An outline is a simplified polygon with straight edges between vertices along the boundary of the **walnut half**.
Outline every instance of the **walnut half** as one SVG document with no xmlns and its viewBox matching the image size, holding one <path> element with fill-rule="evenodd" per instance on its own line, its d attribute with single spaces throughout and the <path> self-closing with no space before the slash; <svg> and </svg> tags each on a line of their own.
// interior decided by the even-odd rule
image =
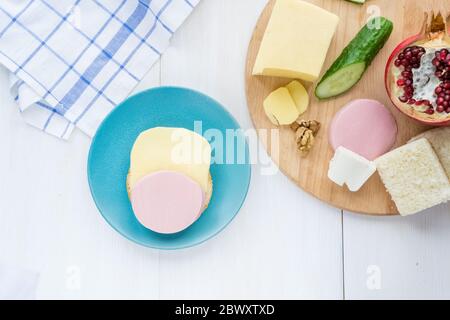
<svg viewBox="0 0 450 320">
<path fill-rule="evenodd" d="M 321 125 L 318 121 L 314 120 L 298 120 L 291 125 L 291 129 L 295 131 L 295 134 L 297 145 L 298 150 L 302 152 L 302 155 L 306 156 L 312 148 L 314 144 L 315 140 L 315 136 L 316 136 L 320 129 Z"/>
</svg>

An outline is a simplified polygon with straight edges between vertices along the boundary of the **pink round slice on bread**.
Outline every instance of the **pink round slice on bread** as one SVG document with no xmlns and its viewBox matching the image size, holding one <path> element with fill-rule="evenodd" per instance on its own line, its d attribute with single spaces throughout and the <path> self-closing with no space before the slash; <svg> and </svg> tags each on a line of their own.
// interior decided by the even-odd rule
<svg viewBox="0 0 450 320">
<path fill-rule="evenodd" d="M 396 122 L 390 111 L 382 104 L 374 100 L 362 99 L 352 101 L 341 109 L 334 118 L 330 126 L 329 133 L 329 141 L 334 150 L 341 146 L 354 152 L 369 160 L 375 160 L 375 159 L 391 150 L 395 143 L 398 131 Z"/>
<path fill-rule="evenodd" d="M 164 234 L 172 234 L 182 231 L 190 226 L 200 217 L 204 204 L 205 198 L 204 193 L 199 184 L 183 174 L 177 172 L 167 171 L 161 171 L 155 173 L 149 174 L 138 181 L 130 193 L 130 198 L 134 213 L 140 223 L 147 228 L 153 231 Z"/>
</svg>

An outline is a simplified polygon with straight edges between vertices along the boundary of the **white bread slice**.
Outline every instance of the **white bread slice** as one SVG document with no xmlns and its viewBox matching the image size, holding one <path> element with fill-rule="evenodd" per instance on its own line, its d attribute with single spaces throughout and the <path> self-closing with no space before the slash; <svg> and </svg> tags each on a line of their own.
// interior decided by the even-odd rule
<svg viewBox="0 0 450 320">
<path fill-rule="evenodd" d="M 426 138 L 431 144 L 442 164 L 450 180 L 450 127 L 441 127 L 443 128 L 438 128 L 430 130 L 412 139 L 411 142 L 422 138 Z"/>
<path fill-rule="evenodd" d="M 440 162 L 431 145 L 426 138 L 422 138 L 405 145 L 386 154 L 375 161 L 379 174 L 386 187 L 397 207 L 401 215 L 405 216 L 414 214 L 450 200 L 450 182 Z"/>
</svg>

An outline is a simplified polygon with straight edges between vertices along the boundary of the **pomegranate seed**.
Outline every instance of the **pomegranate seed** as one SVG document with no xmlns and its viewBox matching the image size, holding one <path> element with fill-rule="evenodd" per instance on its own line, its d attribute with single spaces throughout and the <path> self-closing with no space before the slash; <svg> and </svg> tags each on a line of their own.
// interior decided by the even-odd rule
<svg viewBox="0 0 450 320">
<path fill-rule="evenodd" d="M 444 93 L 446 92 L 442 92 L 439 94 L 439 98 L 440 97 L 444 98 L 446 94 Z"/>
<path fill-rule="evenodd" d="M 413 68 L 417 69 L 420 68 L 420 64 L 418 63 L 414 63 L 413 66 Z"/>
<path fill-rule="evenodd" d="M 397 81 L 397 85 L 401 87 L 405 85 L 405 80 L 401 79 L 400 79 Z"/>
<path fill-rule="evenodd" d="M 446 109 L 446 113 L 450 113 L 450 107 Z"/>
<path fill-rule="evenodd" d="M 443 105 L 443 104 L 445 100 L 443 97 L 439 97 L 436 101 L 437 105 Z"/>
<path fill-rule="evenodd" d="M 404 53 L 400 53 L 398 56 L 398 59 L 402 60 L 402 59 L 406 58 L 405 57 Z"/>
<path fill-rule="evenodd" d="M 423 104 L 428 106 L 432 106 L 431 102 L 428 100 L 423 100 L 422 102 Z"/>
<path fill-rule="evenodd" d="M 413 86 L 405 86 L 404 91 L 406 95 L 412 95 L 414 91 L 412 87 Z"/>
<path fill-rule="evenodd" d="M 448 95 L 450 95 L 450 91 L 448 88 L 446 91 L 445 89 L 445 94 Z"/>
<path fill-rule="evenodd" d="M 434 114 L 434 109 L 432 108 L 430 108 L 426 110 L 425 113 L 429 114 L 430 115 Z"/>
<path fill-rule="evenodd" d="M 444 111 L 444 107 L 442 106 L 438 106 L 436 109 L 436 110 L 438 113 L 442 113 Z"/>
<path fill-rule="evenodd" d="M 409 87 L 412 85 L 412 80 L 410 79 L 406 79 L 408 80 L 404 80 L 404 84 Z"/>
<path fill-rule="evenodd" d="M 448 51 L 446 49 L 442 49 L 444 50 L 441 50 L 440 54 L 440 58 L 441 60 L 445 60 L 448 54 Z"/>
<path fill-rule="evenodd" d="M 450 101 L 450 95 L 445 95 L 445 98 L 444 96 L 445 101 Z"/>
<path fill-rule="evenodd" d="M 411 61 L 412 64 L 417 64 L 419 61 L 417 57 L 412 57 L 410 61 Z"/>
<path fill-rule="evenodd" d="M 450 105 L 450 103 L 448 101 L 444 101 L 443 106 L 445 108 L 449 107 Z"/>
<path fill-rule="evenodd" d="M 410 99 L 406 102 L 411 105 L 416 103 L 416 100 L 411 98 L 412 99 Z"/>
<path fill-rule="evenodd" d="M 442 87 L 438 87 L 435 89 L 435 92 L 438 96 L 442 91 L 443 93 L 443 88 Z"/>
<path fill-rule="evenodd" d="M 398 98 L 400 102 L 401 101 L 402 103 L 406 103 L 408 100 L 408 98 L 406 96 L 402 96 Z"/>
<path fill-rule="evenodd" d="M 401 74 L 404 78 L 409 79 L 411 79 L 413 76 L 412 72 L 408 71 L 403 71 Z"/>
<path fill-rule="evenodd" d="M 443 86 L 444 88 L 448 90 L 449 88 L 450 90 L 450 82 L 445 82 Z"/>
<path fill-rule="evenodd" d="M 406 67 L 410 65 L 410 64 L 409 60 L 405 58 L 406 59 L 401 60 L 401 64 Z"/>
<path fill-rule="evenodd" d="M 439 67 L 440 65 L 440 61 L 436 58 L 432 60 L 432 63 L 435 67 Z"/>
<path fill-rule="evenodd" d="M 435 71 L 435 75 L 437 78 L 441 78 L 443 73 L 441 71 L 437 71 L 436 73 Z"/>
<path fill-rule="evenodd" d="M 395 59 L 394 65 L 397 67 L 401 66 L 401 60 L 397 59 L 396 61 Z"/>
<path fill-rule="evenodd" d="M 423 103 L 423 101 L 421 100 L 419 100 L 415 102 L 416 107 L 417 106 L 421 106 Z"/>
</svg>

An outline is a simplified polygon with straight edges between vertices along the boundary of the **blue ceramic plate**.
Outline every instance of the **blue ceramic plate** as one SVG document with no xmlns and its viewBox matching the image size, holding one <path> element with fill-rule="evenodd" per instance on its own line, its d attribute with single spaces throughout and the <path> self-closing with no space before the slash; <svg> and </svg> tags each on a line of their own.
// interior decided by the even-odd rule
<svg viewBox="0 0 450 320">
<path fill-rule="evenodd" d="M 214 187 L 212 198 L 208 208 L 197 222 L 187 229 L 179 233 L 171 235 L 164 235 L 153 232 L 142 226 L 134 216 L 128 197 L 126 187 L 126 179 L 130 162 L 129 158 L 132 147 L 136 139 L 141 132 L 150 128 L 161 126 L 166 127 L 179 127 L 194 130 L 195 122 L 201 121 L 203 133 L 210 133 L 210 138 L 220 132 L 225 138 L 227 129 L 239 129 L 239 125 L 231 115 L 216 101 L 200 93 L 188 89 L 172 87 L 161 87 L 141 93 L 130 98 L 116 108 L 104 121 L 98 130 L 92 142 L 88 160 L 88 179 L 93 198 L 99 210 L 107 222 L 118 232 L 130 240 L 145 246 L 161 249 L 177 249 L 189 247 L 203 242 L 217 234 L 228 225 L 238 212 L 244 201 L 248 190 L 251 173 L 248 157 L 248 146 L 242 133 L 238 130 L 236 143 L 227 144 L 223 141 L 224 148 L 223 157 L 233 151 L 235 160 L 226 162 L 232 164 L 220 164 L 220 160 L 210 166 Z M 213 147 L 213 156 L 218 156 L 215 152 Z M 242 162 L 242 153 L 246 157 Z"/>
</svg>

